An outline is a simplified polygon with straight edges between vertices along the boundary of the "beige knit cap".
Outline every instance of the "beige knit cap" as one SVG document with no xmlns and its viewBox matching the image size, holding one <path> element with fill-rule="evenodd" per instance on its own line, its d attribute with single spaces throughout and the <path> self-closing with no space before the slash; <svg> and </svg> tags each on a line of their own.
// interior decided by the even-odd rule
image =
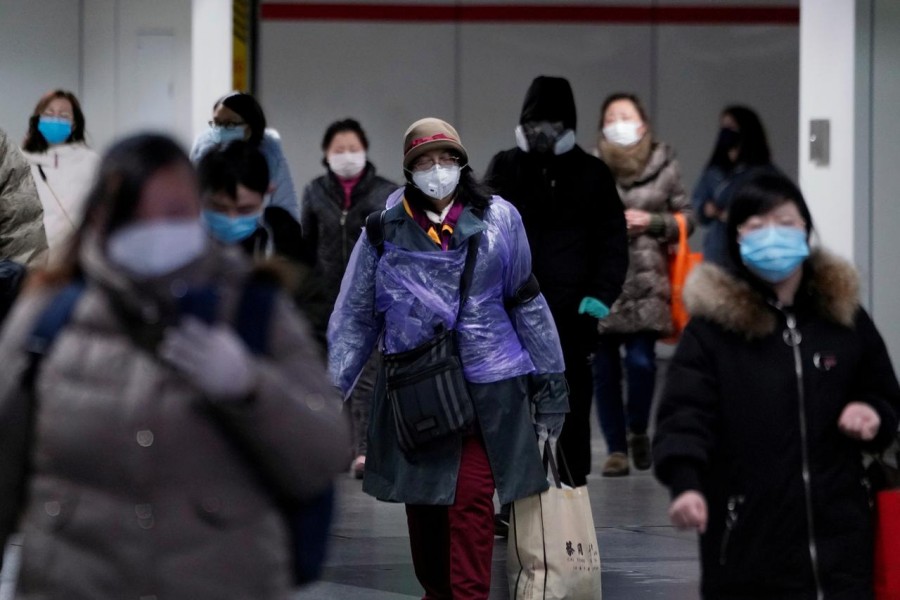
<svg viewBox="0 0 900 600">
<path fill-rule="evenodd" d="M 434 149 L 448 149 L 460 154 L 462 164 L 468 164 L 467 152 L 461 143 L 457 131 L 448 123 L 438 118 L 428 117 L 419 120 L 411 124 L 404 135 L 403 152 L 404 152 L 403 163 L 404 168 L 408 169 L 413 162 L 423 154 Z"/>
</svg>

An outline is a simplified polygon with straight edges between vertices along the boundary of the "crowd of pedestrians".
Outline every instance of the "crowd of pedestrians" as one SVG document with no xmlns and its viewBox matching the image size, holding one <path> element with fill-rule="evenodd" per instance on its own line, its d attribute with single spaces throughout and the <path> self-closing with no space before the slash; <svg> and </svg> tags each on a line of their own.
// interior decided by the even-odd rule
<svg viewBox="0 0 900 600">
<path fill-rule="evenodd" d="M 547 459 L 557 462 L 564 485 L 584 487 L 591 472 L 593 405 L 607 450 L 601 476 L 619 477 L 650 468 L 673 495 L 669 515 L 674 525 L 699 531 L 704 598 L 871 598 L 873 521 L 861 454 L 882 449 L 897 437 L 900 390 L 884 342 L 860 302 L 855 269 L 812 241 L 812 216 L 800 190 L 774 165 L 763 125 L 754 110 L 737 104 L 723 109 L 713 153 L 689 197 L 674 148 L 656 137 L 650 115 L 637 95 L 615 92 L 600 104 L 594 148 L 578 146 L 575 96 L 566 78 L 539 76 L 528 87 L 508 148 L 497 153 L 480 179 L 454 124 L 426 116 L 396 134 L 403 182 L 385 180 L 369 159 L 369 138 L 359 121 L 347 117 L 326 126 L 320 145 L 324 172 L 297 192 L 278 136 L 254 96 L 235 91 L 220 98 L 188 155 L 166 136 L 140 133 L 117 141 L 100 157 L 89 147 L 84 112 L 72 92 L 54 89 L 35 105 L 21 148 L 0 131 L 0 545 L 16 530 L 25 535 L 17 592 L 20 598 L 287 598 L 296 582 L 303 516 L 331 505 L 333 477 L 348 470 L 375 499 L 405 504 L 413 566 L 426 598 L 488 598 L 495 534 L 507 535 L 511 503 L 547 490 Z M 691 274 L 683 297 L 691 315 L 658 391 L 656 344 L 674 334 L 669 259 L 680 239 L 701 227 L 705 262 Z"/>
</svg>

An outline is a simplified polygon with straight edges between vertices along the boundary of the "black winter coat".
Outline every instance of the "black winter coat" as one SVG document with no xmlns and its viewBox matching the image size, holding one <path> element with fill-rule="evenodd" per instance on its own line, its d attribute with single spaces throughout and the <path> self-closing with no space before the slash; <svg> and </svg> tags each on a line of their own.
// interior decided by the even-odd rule
<svg viewBox="0 0 900 600">
<path fill-rule="evenodd" d="M 301 205 L 301 224 L 305 243 L 312 257 L 313 273 L 317 288 L 316 295 L 317 299 L 308 314 L 318 339 L 324 344 L 327 324 L 340 288 L 341 281 L 353 248 L 364 226 L 366 217 L 373 212 L 384 209 L 386 199 L 398 186 L 394 183 L 376 174 L 376 168 L 368 162 L 363 175 L 352 191 L 350 209 L 344 210 L 344 191 L 336 176 L 330 172 L 311 181 L 304 190 Z"/>
<path fill-rule="evenodd" d="M 673 497 L 689 489 L 700 491 L 708 502 L 708 527 L 700 538 L 703 594 L 706 599 L 748 599 L 814 600 L 820 588 L 826 600 L 872 598 L 873 528 L 861 450 L 886 446 L 897 429 L 900 392 L 887 350 L 870 317 L 858 304 L 856 275 L 851 265 L 818 251 L 804 265 L 804 278 L 793 308 L 782 311 L 759 289 L 713 265 L 698 266 L 684 293 L 691 319 L 673 358 L 659 408 L 653 454 L 657 477 L 672 490 Z M 844 408 L 853 400 L 870 404 L 881 417 L 881 428 L 874 442 L 863 444 L 840 433 L 837 423 Z M 789 331 L 790 320 L 796 320 L 796 335 Z"/>
<path fill-rule="evenodd" d="M 577 147 L 559 156 L 523 152 L 517 148 L 498 153 L 489 165 L 485 181 L 499 195 L 513 204 L 522 216 L 533 258 L 533 269 L 556 322 L 563 345 L 570 347 L 574 341 L 582 343 L 588 352 L 596 335 L 596 320 L 577 313 L 579 305 L 584 296 L 593 296 L 611 308 L 621 291 L 628 267 L 628 245 L 623 206 L 619 198 L 614 178 L 605 163 Z"/>
</svg>

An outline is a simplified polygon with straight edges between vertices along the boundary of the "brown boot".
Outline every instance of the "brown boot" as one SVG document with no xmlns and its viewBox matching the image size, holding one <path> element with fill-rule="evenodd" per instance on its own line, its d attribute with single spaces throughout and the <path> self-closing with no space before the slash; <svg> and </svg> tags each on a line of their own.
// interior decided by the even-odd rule
<svg viewBox="0 0 900 600">
<path fill-rule="evenodd" d="M 607 477 L 614 477 L 625 476 L 629 474 L 629 463 L 627 454 L 620 452 L 614 452 L 609 455 L 602 469 L 602 476 Z"/>
<path fill-rule="evenodd" d="M 637 470 L 648 470 L 652 465 L 652 461 L 649 436 L 646 433 L 642 434 L 630 434 L 628 440 L 629 450 L 633 463 Z"/>
</svg>

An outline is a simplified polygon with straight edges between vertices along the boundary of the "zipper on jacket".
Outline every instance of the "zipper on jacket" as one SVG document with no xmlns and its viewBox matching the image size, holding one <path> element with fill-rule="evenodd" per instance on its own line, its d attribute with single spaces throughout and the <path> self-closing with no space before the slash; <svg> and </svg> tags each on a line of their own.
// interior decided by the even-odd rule
<svg viewBox="0 0 900 600">
<path fill-rule="evenodd" d="M 800 424 L 802 463 L 802 477 L 804 486 L 808 533 L 808 545 L 816 591 L 816 600 L 824 600 L 824 595 L 821 585 L 818 562 L 818 552 L 815 537 L 811 484 L 810 465 L 808 445 L 808 424 L 806 414 L 806 407 L 805 388 L 803 380 L 803 367 L 800 346 L 802 335 L 798 329 L 795 316 L 782 310 L 786 320 L 787 328 L 783 333 L 783 341 L 792 348 L 798 391 L 798 400 Z"/>
<path fill-rule="evenodd" d="M 341 216 L 339 221 L 341 228 L 342 244 L 341 248 L 342 256 L 342 264 L 345 268 L 348 262 L 347 243 L 347 230 L 346 225 L 348 210 L 342 208 L 341 212 Z"/>
<path fill-rule="evenodd" d="M 733 530 L 736 526 L 738 519 L 740 506 L 743 504 L 745 499 L 743 495 L 729 496 L 727 503 L 727 509 L 725 530 L 723 534 L 720 549 L 720 558 L 719 562 L 721 566 L 725 566 L 726 562 L 726 553 L 729 541 Z"/>
</svg>

